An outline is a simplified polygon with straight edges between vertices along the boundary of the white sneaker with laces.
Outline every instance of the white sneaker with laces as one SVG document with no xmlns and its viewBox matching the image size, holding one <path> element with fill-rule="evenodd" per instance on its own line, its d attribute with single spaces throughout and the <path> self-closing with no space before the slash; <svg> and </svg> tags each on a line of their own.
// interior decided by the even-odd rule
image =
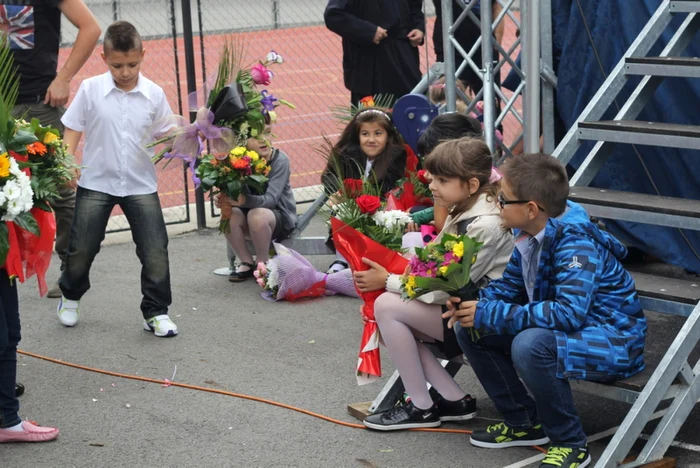
<svg viewBox="0 0 700 468">
<path fill-rule="evenodd" d="M 144 321 L 143 325 L 145 330 L 154 332 L 155 336 L 162 337 L 174 336 L 178 334 L 177 326 L 172 321 L 169 317 L 170 316 L 163 314 Z"/>
<path fill-rule="evenodd" d="M 77 324 L 79 317 L 79 301 L 75 301 L 67 299 L 62 296 L 57 308 L 57 313 L 60 321 L 64 326 L 71 327 L 75 326 Z"/>
</svg>

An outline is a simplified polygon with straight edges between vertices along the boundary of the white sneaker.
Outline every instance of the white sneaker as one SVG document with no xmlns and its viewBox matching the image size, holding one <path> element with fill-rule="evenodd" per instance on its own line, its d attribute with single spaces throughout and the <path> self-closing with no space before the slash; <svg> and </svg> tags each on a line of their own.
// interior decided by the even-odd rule
<svg viewBox="0 0 700 468">
<path fill-rule="evenodd" d="M 155 336 L 162 337 L 174 336 L 178 334 L 177 326 L 172 321 L 169 317 L 170 316 L 163 314 L 144 321 L 143 325 L 145 330 L 154 332 Z"/>
<path fill-rule="evenodd" d="M 57 308 L 57 312 L 60 322 L 64 325 L 68 327 L 72 327 L 76 325 L 78 321 L 79 317 L 79 301 L 75 301 L 67 299 L 62 296 Z"/>
</svg>

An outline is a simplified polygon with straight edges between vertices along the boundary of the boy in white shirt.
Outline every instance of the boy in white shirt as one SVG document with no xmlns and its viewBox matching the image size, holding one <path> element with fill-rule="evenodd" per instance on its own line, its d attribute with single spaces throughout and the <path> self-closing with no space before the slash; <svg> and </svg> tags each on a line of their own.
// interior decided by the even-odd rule
<svg viewBox="0 0 700 468">
<path fill-rule="evenodd" d="M 140 36 L 134 26 L 124 20 L 109 25 L 104 37 L 102 58 L 109 69 L 108 73 L 85 80 L 62 119 L 65 129 L 64 141 L 73 149 L 77 147 L 83 132 L 86 136 L 82 163 L 83 169 L 78 185 L 75 213 L 71 229 L 66 265 L 59 282 L 63 295 L 57 309 L 60 322 L 69 327 L 75 326 L 79 317 L 79 301 L 90 287 L 89 270 L 104 238 L 107 224 L 113 207 L 118 204 L 128 220 L 142 267 L 141 276 L 143 327 L 159 337 L 176 336 L 178 330 L 167 314 L 171 299 L 167 233 L 157 191 L 157 177 L 150 153 L 143 146 L 144 137 L 149 133 L 155 135 L 167 129 L 156 127 L 172 112 L 162 88 L 140 74 L 140 67 L 145 53 Z"/>
</svg>

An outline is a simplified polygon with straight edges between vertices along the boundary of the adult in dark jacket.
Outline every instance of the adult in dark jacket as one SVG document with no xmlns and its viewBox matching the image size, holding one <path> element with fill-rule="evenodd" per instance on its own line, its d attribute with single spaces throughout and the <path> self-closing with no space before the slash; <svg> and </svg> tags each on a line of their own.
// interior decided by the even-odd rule
<svg viewBox="0 0 700 468">
<path fill-rule="evenodd" d="M 421 78 L 418 46 L 423 43 L 425 27 L 425 18 L 423 13 L 421 0 L 329 0 L 324 15 L 327 28 L 342 37 L 344 80 L 346 88 L 351 91 L 351 102 L 356 105 L 365 96 L 381 94 L 391 94 L 397 99 L 411 91 Z"/>
</svg>

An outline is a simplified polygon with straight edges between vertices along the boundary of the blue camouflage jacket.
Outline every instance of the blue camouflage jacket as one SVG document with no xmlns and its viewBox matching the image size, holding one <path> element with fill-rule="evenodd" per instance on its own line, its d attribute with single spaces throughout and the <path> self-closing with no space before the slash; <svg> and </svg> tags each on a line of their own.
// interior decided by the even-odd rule
<svg viewBox="0 0 700 468">
<path fill-rule="evenodd" d="M 644 369 L 643 351 L 647 325 L 632 278 L 618 260 L 626 256 L 626 249 L 619 241 L 590 222 L 585 211 L 579 205 L 569 202 L 569 210 L 562 220 L 550 219 L 546 227 L 532 302 L 529 302 L 522 274 L 520 253 L 515 249 L 501 279 L 491 282 L 488 287 L 481 290 L 474 325 L 478 330 L 503 335 L 515 335 L 528 328 L 554 329 L 557 342 L 558 363 L 557 374 L 558 378 L 594 380 L 609 380 L 626 378 Z"/>
</svg>

